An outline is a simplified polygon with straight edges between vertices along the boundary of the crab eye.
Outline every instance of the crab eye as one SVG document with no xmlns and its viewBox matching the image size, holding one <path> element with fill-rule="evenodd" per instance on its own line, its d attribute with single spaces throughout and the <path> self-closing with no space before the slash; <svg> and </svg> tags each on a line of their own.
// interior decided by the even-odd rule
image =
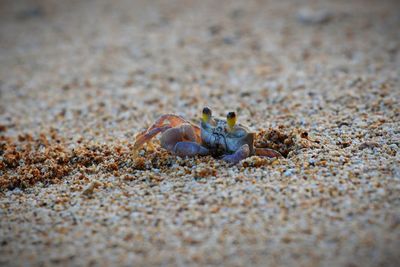
<svg viewBox="0 0 400 267">
<path fill-rule="evenodd" d="M 234 127 L 236 123 L 236 116 L 235 112 L 229 112 L 227 115 L 227 124 L 230 130 L 232 130 Z"/>
<path fill-rule="evenodd" d="M 210 108 L 206 107 L 204 107 L 202 113 L 202 121 L 205 123 L 209 122 L 210 119 L 212 115 L 212 112 Z"/>
</svg>

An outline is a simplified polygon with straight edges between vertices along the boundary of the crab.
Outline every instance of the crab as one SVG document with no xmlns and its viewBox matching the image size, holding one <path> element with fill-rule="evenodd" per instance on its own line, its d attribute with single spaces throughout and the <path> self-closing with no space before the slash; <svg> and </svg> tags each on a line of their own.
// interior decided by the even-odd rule
<svg viewBox="0 0 400 267">
<path fill-rule="evenodd" d="M 236 116 L 235 112 L 228 112 L 226 119 L 212 117 L 212 109 L 205 107 L 202 112 L 202 118 L 199 126 L 178 115 L 172 114 L 167 114 L 163 115 L 158 119 L 146 130 L 137 135 L 134 144 L 134 150 L 138 151 L 144 144 L 148 142 L 157 135 L 161 133 L 160 142 L 162 147 L 176 155 L 182 157 L 192 157 L 197 155 L 202 156 L 210 155 L 230 163 L 235 164 L 248 157 L 255 155 L 265 157 L 283 157 L 280 153 L 272 149 L 264 148 L 258 148 L 254 146 L 255 133 L 245 126 L 236 123 Z"/>
</svg>

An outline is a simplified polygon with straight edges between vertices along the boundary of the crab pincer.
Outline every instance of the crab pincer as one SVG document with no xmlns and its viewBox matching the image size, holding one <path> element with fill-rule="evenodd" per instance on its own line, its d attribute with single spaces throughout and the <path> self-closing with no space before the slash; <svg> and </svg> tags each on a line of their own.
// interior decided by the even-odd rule
<svg viewBox="0 0 400 267">
<path fill-rule="evenodd" d="M 188 156 L 194 156 L 198 155 L 205 156 L 210 154 L 210 150 L 206 148 L 197 143 L 193 142 L 186 142 L 182 141 L 184 142 L 178 142 L 174 147 L 173 152 L 177 155 L 181 157 Z"/>
<path fill-rule="evenodd" d="M 236 164 L 242 160 L 246 158 L 250 155 L 250 150 L 248 145 L 246 144 L 245 144 L 236 151 L 235 153 L 226 155 L 222 158 L 223 160 L 233 164 Z"/>
</svg>

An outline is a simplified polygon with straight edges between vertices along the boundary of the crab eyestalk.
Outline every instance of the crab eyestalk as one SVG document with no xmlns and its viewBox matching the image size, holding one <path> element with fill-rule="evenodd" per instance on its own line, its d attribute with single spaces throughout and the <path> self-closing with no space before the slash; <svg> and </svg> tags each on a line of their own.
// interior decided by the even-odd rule
<svg viewBox="0 0 400 267">
<path fill-rule="evenodd" d="M 212 116 L 212 112 L 211 109 L 207 108 L 209 107 L 204 107 L 202 113 L 202 122 L 204 123 L 208 123 L 210 120 Z"/>
<path fill-rule="evenodd" d="M 236 119 L 237 120 L 235 112 L 229 112 L 227 115 L 227 120 L 228 130 L 231 131 L 232 131 L 236 123 Z"/>
</svg>

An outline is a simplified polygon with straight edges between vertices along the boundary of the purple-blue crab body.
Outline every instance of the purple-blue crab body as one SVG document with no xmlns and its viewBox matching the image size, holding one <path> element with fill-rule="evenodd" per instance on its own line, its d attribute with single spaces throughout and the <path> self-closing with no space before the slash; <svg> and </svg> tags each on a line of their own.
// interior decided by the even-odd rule
<svg viewBox="0 0 400 267">
<path fill-rule="evenodd" d="M 180 116 L 172 114 L 167 114 L 162 116 L 150 127 L 145 131 L 137 135 L 134 145 L 134 150 L 138 150 L 145 143 L 149 141 L 158 134 L 162 133 L 160 140 L 162 147 L 181 157 L 200 155 L 200 156 L 209 155 L 220 158 L 228 162 L 235 164 L 247 157 L 253 155 L 272 157 L 281 157 L 281 154 L 277 151 L 265 148 L 254 148 L 254 138 L 255 134 L 246 127 L 240 124 L 236 124 L 236 114 L 233 112 L 229 112 L 226 119 L 213 118 L 210 109 L 206 107 L 203 110 L 200 127 L 186 120 Z"/>
<path fill-rule="evenodd" d="M 214 122 L 204 123 L 206 122 L 201 122 L 201 135 L 202 145 L 210 150 L 211 154 L 215 156 L 221 156 L 227 154 L 233 154 L 240 149 L 243 145 L 247 144 L 249 147 L 250 154 L 254 153 L 253 143 L 254 141 L 254 134 L 247 128 L 241 125 L 235 125 L 233 131 L 228 131 L 228 126 L 226 120 L 220 119 L 214 119 Z"/>
</svg>

